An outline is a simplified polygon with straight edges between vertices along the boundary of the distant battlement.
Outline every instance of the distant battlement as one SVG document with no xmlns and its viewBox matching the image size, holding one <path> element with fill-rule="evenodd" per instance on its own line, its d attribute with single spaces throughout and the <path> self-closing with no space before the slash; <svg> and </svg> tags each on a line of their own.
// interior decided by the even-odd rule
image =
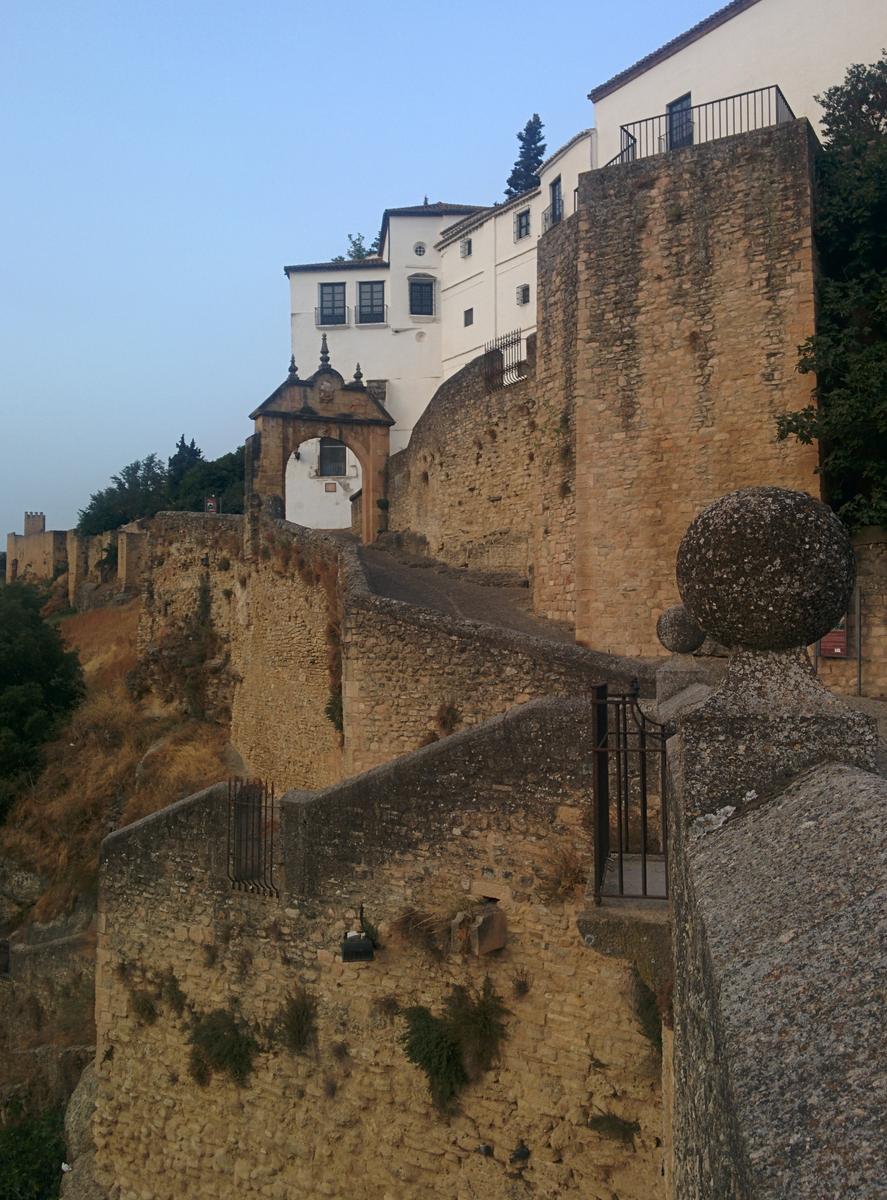
<svg viewBox="0 0 887 1200">
<path fill-rule="evenodd" d="M 45 515 L 42 511 L 26 511 L 24 515 L 24 535 L 27 536 L 44 533 L 47 525 Z"/>
</svg>

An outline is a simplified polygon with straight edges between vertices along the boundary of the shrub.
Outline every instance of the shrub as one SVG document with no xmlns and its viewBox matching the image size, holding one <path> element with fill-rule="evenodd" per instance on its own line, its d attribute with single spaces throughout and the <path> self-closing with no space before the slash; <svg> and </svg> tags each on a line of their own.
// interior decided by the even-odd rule
<svg viewBox="0 0 887 1200">
<path fill-rule="evenodd" d="M 338 732 L 343 733 L 344 729 L 343 698 L 341 685 L 336 689 L 331 691 L 328 699 L 324 708 L 324 714 Z"/>
<path fill-rule="evenodd" d="M 512 980 L 512 991 L 515 998 L 520 999 L 524 997 L 529 993 L 531 986 L 531 978 L 526 968 L 520 967 L 516 970 Z"/>
<path fill-rule="evenodd" d="M 450 1111 L 459 1092 L 472 1078 L 489 1069 L 498 1056 L 501 1044 L 507 1034 L 503 1019 L 508 1011 L 494 990 L 490 978 L 486 977 L 479 994 L 459 985 L 453 987 L 442 1017 L 436 1017 L 425 1006 L 415 1006 L 405 1010 L 407 1028 L 400 1040 L 407 1057 L 427 1074 L 433 1104 L 442 1112 Z"/>
<path fill-rule="evenodd" d="M 446 1020 L 455 1039 L 461 1047 L 466 1068 L 474 1076 L 489 1069 L 498 1056 L 501 1044 L 507 1033 L 503 1018 L 509 1013 L 501 998 L 494 990 L 491 979 L 487 976 L 484 980 L 480 992 L 475 993 L 460 985 L 454 986 L 446 1004 Z"/>
<path fill-rule="evenodd" d="M 450 1110 L 459 1092 L 469 1081 L 464 1067 L 461 1049 L 445 1021 L 436 1017 L 425 1006 L 415 1006 L 405 1010 L 407 1028 L 401 1038 L 401 1043 L 408 1059 L 426 1073 L 433 1103 L 441 1112 Z"/>
<path fill-rule="evenodd" d="M 171 969 L 162 976 L 160 985 L 161 991 L 161 997 L 178 1016 L 182 1016 L 187 1004 L 187 998 L 180 986 L 177 978 Z"/>
<path fill-rule="evenodd" d="M 627 1143 L 632 1141 L 634 1137 L 641 1130 L 638 1121 L 630 1121 L 610 1112 L 593 1115 L 589 1120 L 589 1127 L 603 1136 Z"/>
<path fill-rule="evenodd" d="M 380 1018 L 390 1023 L 400 1013 L 401 1009 L 400 1003 L 397 997 L 393 994 L 388 994 L 374 998 L 373 1009 Z"/>
<path fill-rule="evenodd" d="M 443 736 L 447 736 L 453 733 L 462 719 L 462 712 L 453 701 L 448 701 L 441 704 L 437 711 L 436 718 L 436 724 L 438 729 Z"/>
<path fill-rule="evenodd" d="M 65 1146 L 63 1134 L 63 1111 L 54 1109 L 37 1114 L 28 1114 L 18 1108 L 0 1129 L 0 1195 L 6 1200 L 47 1200 L 58 1195 L 60 1176 L 60 1165 L 65 1156 Z"/>
<path fill-rule="evenodd" d="M 430 958 L 436 961 L 442 957 L 442 951 L 437 935 L 439 919 L 433 915 L 410 906 L 404 908 L 392 924 L 392 929 L 398 937 L 426 953 Z"/>
<path fill-rule="evenodd" d="M 303 985 L 299 985 L 288 999 L 279 1019 L 280 1031 L 285 1045 L 292 1054 L 305 1054 L 311 1045 L 316 1044 L 317 1034 L 316 1021 L 318 1004 L 317 1000 Z"/>
<path fill-rule="evenodd" d="M 342 1063 L 346 1062 L 350 1057 L 350 1053 L 348 1045 L 343 1041 L 332 1044 L 331 1051 L 333 1057 L 337 1062 Z"/>
<path fill-rule="evenodd" d="M 583 858 L 572 844 L 560 844 L 551 849 L 546 871 L 540 883 L 540 896 L 548 903 L 564 902 L 574 898 L 580 889 L 584 890 L 587 883 L 588 868 Z"/>
<path fill-rule="evenodd" d="M 147 991 L 133 989 L 130 994 L 133 1012 L 141 1024 L 150 1025 L 155 1023 L 158 1017 L 157 1009 L 152 997 Z"/>
<path fill-rule="evenodd" d="M 245 1026 L 230 1011 L 219 1009 L 195 1019 L 189 1038 L 192 1047 L 189 1067 L 192 1078 L 201 1086 L 207 1085 L 214 1071 L 226 1073 L 237 1086 L 245 1086 L 251 1073 L 254 1057 L 259 1048 L 256 1040 Z"/>
</svg>

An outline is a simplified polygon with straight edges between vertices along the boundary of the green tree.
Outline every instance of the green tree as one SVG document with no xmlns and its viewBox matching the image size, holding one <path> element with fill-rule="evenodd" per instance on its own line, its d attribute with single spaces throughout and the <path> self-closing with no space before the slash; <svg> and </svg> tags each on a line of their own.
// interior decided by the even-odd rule
<svg viewBox="0 0 887 1200">
<path fill-rule="evenodd" d="M 826 497 L 847 525 L 887 524 L 887 50 L 877 63 L 849 67 L 844 81 L 817 97 L 824 111 L 825 152 L 818 163 L 815 235 L 821 270 L 818 294 L 817 333 L 800 348 L 799 371 L 816 373 L 815 403 L 777 418 L 779 438 L 794 437 L 807 444 L 819 438 Z"/>
<path fill-rule="evenodd" d="M 361 261 L 380 254 L 379 234 L 368 247 L 365 243 L 365 239 L 362 233 L 353 236 L 350 232 L 347 236 L 349 245 L 346 254 L 336 256 L 330 261 L 334 262 Z"/>
<path fill-rule="evenodd" d="M 109 486 L 91 495 L 88 505 L 80 511 L 77 529 L 81 534 L 90 535 L 112 530 L 135 519 L 154 516 L 168 501 L 168 470 L 155 453 L 142 460 L 137 460 L 123 468 L 118 474 L 113 476 Z"/>
<path fill-rule="evenodd" d="M 167 469 L 167 478 L 170 489 L 175 489 L 189 469 L 197 463 L 203 460 L 203 455 L 193 438 L 187 443 L 183 433 L 176 446 L 175 454 L 168 460 Z"/>
<path fill-rule="evenodd" d="M 543 162 L 546 144 L 542 137 L 543 124 L 538 114 L 534 113 L 521 132 L 517 134 L 520 150 L 506 185 L 505 196 L 510 199 L 539 186 L 538 170 Z"/>
<path fill-rule="evenodd" d="M 244 449 L 240 446 L 237 450 L 210 461 L 202 459 L 196 462 L 184 473 L 169 498 L 169 508 L 180 511 L 203 511 L 206 496 L 215 495 L 219 502 L 221 513 L 243 513 L 244 467 Z"/>
<path fill-rule="evenodd" d="M 58 1196 L 61 1177 L 61 1166 L 65 1153 L 63 1110 L 57 1109 L 35 1114 L 13 1111 L 0 1131 L 0 1200 L 51 1200 Z"/>
<path fill-rule="evenodd" d="M 57 629 L 47 624 L 40 615 L 41 597 L 37 590 L 23 583 L 14 583 L 0 590 L 0 821 L 18 791 L 39 771 L 41 763 L 40 747 L 56 733 L 60 721 L 74 706 L 83 695 L 83 679 L 77 655 L 65 649 Z"/>
</svg>

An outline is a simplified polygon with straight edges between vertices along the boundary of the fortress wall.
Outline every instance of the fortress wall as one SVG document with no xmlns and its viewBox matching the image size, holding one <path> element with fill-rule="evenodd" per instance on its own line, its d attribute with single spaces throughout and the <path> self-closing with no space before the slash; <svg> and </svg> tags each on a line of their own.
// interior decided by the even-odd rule
<svg viewBox="0 0 887 1200">
<path fill-rule="evenodd" d="M 46 531 L 22 535 L 11 533 L 7 534 L 6 583 L 11 582 L 15 579 L 26 581 L 51 581 L 67 569 L 66 535 L 64 531 Z"/>
<path fill-rule="evenodd" d="M 575 928 L 576 904 L 545 900 L 541 880 L 550 869 L 553 845 L 581 845 L 589 765 L 579 751 L 585 720 L 580 707 L 547 703 L 493 721 L 314 797 L 293 792 L 281 804 L 284 891 L 279 901 L 233 892 L 225 876 L 225 790 L 203 792 L 108 838 L 102 852 L 97 992 L 99 1081 L 95 1133 L 99 1179 L 131 1200 L 328 1196 L 348 1200 L 472 1196 L 503 1200 L 521 1190 L 544 1199 L 618 1195 L 625 1200 L 661 1198 L 661 1067 L 635 1016 L 628 967 L 585 948 Z M 487 974 L 509 1009 L 501 1060 L 462 1091 L 457 1115 L 442 1115 L 431 1106 L 425 1075 L 407 1060 L 400 1041 L 406 1025 L 401 1011 L 418 1003 L 438 1015 L 453 983 L 478 988 Z M 390 928 L 406 906 L 443 914 L 457 911 L 473 896 L 495 896 L 508 924 L 506 948 L 479 958 L 456 951 L 435 959 Z M 217 1008 L 233 1011 L 261 1042 L 249 1082 L 240 1089 L 218 1072 L 201 1088 L 188 1073 L 191 1017 Z M 305 1055 L 293 1055 L 271 1033 L 281 1008 L 300 983 L 318 1000 L 317 1041 Z M 340 942 L 362 903 L 385 944 L 369 964 L 341 963 Z M 163 999 L 156 999 L 157 1020 L 147 1025 L 135 1013 L 134 994 L 156 995 L 160 975 L 172 971 L 188 1002 L 180 1018 Z M 638 1124 L 626 1141 L 591 1127 L 589 1120 L 604 1113 Z M 530 990 L 517 998 L 512 981 L 526 971 Z M 320 866 L 304 893 L 302 863 Z M 522 1144 L 530 1155 L 510 1161 Z"/>
<path fill-rule="evenodd" d="M 211 714 L 230 724 L 232 742 L 251 771 L 282 789 L 294 786 L 322 786 L 342 776 L 340 738 L 324 711 L 331 695 L 330 658 L 337 636 L 337 549 L 327 538 L 277 521 L 262 526 L 257 561 L 247 564 L 243 557 L 243 517 L 232 515 L 167 513 L 159 515 L 152 524 L 146 551 L 147 569 L 139 634 L 139 653 L 148 663 L 148 677 L 168 700 L 174 697 L 151 664 L 171 634 L 177 638 L 200 603 L 201 589 L 205 590 L 215 642 L 206 673 Z"/>
<path fill-rule="evenodd" d="M 818 493 L 816 447 L 776 441 L 775 415 L 809 404 L 813 380 L 797 373 L 797 347 L 814 331 L 814 266 L 811 229 L 811 173 L 814 144 L 808 123 L 800 121 L 581 175 L 578 213 L 564 224 L 563 239 L 572 220 L 577 220 L 578 254 L 572 259 L 552 233 L 540 239 L 540 375 L 547 374 L 547 330 L 562 322 L 564 345 L 576 320 L 574 381 L 577 460 L 577 638 L 597 649 L 629 654 L 656 653 L 656 616 L 678 599 L 673 580 L 674 557 L 682 534 L 698 510 L 721 494 L 747 485 L 774 484 Z"/>
<path fill-rule="evenodd" d="M 535 508 L 536 463 L 535 454 L 541 437 L 533 371 L 526 379 L 493 392 L 487 390 L 484 374 L 485 357 L 477 358 L 441 385 L 415 426 L 408 447 L 392 456 L 388 464 L 389 531 L 414 533 L 427 541 L 427 553 L 454 566 L 515 574 L 526 580 L 531 572 L 531 531 Z"/>
<path fill-rule="evenodd" d="M 475 725 L 514 706 L 539 697 L 587 694 L 591 685 L 609 680 L 616 690 L 626 691 L 633 678 L 639 678 L 644 695 L 652 692 L 654 663 L 600 655 L 575 646 L 455 618 L 370 594 L 356 557 L 346 556 L 346 603 L 343 629 L 346 768 L 349 773 L 361 771 L 412 750 L 441 734 L 440 713 L 450 707 L 457 712 L 459 729 Z"/>
</svg>

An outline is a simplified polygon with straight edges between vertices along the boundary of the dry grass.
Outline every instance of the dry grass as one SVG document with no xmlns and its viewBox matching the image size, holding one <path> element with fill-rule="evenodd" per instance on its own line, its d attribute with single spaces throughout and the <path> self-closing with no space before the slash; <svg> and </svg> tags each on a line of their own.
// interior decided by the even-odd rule
<svg viewBox="0 0 887 1200">
<path fill-rule="evenodd" d="M 224 777 L 228 772 L 224 763 L 225 735 L 218 726 L 169 715 L 155 715 L 130 697 L 122 681 L 135 662 L 136 604 L 86 612 L 60 622 L 66 641 L 80 653 L 87 681 L 87 696 L 58 740 L 46 748 L 46 768 L 34 786 L 20 796 L 0 833 L 0 850 L 47 877 L 48 885 L 32 912 L 35 919 L 46 920 L 70 909 L 78 897 L 95 892 L 99 844 L 110 831 L 148 814 Z"/>
<path fill-rule="evenodd" d="M 581 898 L 587 886 L 588 875 L 590 868 L 590 857 L 583 846 L 577 847 L 571 843 L 562 843 L 550 849 L 544 873 L 539 883 L 539 892 L 542 899 L 548 903 L 568 902 Z"/>
</svg>

